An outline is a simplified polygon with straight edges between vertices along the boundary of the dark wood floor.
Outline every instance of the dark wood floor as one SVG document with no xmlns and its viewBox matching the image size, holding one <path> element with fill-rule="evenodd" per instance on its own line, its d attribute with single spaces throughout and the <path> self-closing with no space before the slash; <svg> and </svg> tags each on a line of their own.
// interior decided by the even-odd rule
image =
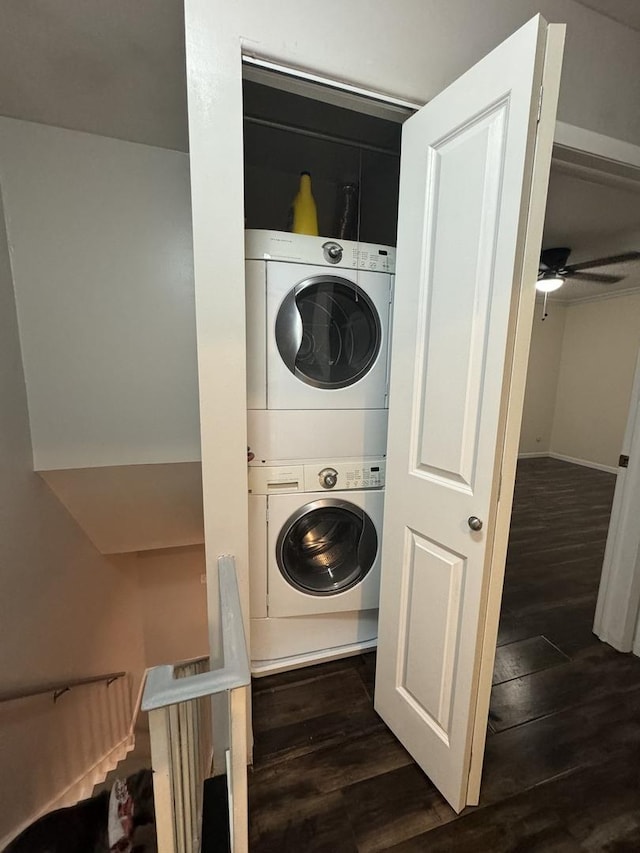
<svg viewBox="0 0 640 853">
<path fill-rule="evenodd" d="M 518 473 L 480 806 L 456 815 L 382 723 L 371 707 L 375 661 L 371 654 L 254 681 L 255 766 L 250 775 L 250 826 L 252 851 L 349 853 L 386 850 L 473 853 L 512 851 L 612 851 L 640 851 L 640 658 L 619 654 L 593 637 L 591 629 L 615 477 L 608 474 L 552 460 L 523 460 Z"/>
</svg>

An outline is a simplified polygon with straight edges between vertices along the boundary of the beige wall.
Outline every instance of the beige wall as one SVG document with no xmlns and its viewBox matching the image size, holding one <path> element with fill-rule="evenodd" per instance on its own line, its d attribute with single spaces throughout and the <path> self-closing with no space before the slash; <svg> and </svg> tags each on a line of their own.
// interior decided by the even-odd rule
<svg viewBox="0 0 640 853">
<path fill-rule="evenodd" d="M 136 559 L 136 572 L 139 584 L 141 615 L 144 637 L 146 666 L 153 666 L 201 656 L 208 654 L 208 636 L 206 604 L 206 587 L 202 581 L 205 575 L 204 546 L 196 546 L 155 552 L 139 553 Z"/>
<path fill-rule="evenodd" d="M 567 458 L 616 469 L 626 425 L 635 366 L 640 342 L 640 292 L 589 302 L 562 305 L 550 303 L 548 319 L 541 323 L 539 309 L 534 320 L 520 446 L 520 455 L 549 452 Z"/>
<path fill-rule="evenodd" d="M 138 618 L 137 586 L 130 570 L 101 557 L 33 469 L 26 396 L 4 219 L 0 204 L 0 684 L 2 691 L 52 680 L 125 669 L 138 678 L 144 665 L 142 634 Z M 0 843 L 6 834 L 47 805 L 90 766 L 102 744 L 87 737 L 90 729 L 77 728 L 75 739 L 64 737 L 80 691 L 62 699 L 53 707 L 50 698 L 0 704 Z"/>
<path fill-rule="evenodd" d="M 633 378 L 640 340 L 640 293 L 573 305 L 567 309 L 562 353 L 559 370 L 555 412 L 550 448 L 553 453 L 616 468 L 627 419 Z"/>
<path fill-rule="evenodd" d="M 542 303 L 537 301 L 534 316 L 520 442 L 520 454 L 547 453 L 550 449 L 556 398 L 559 368 L 562 347 L 566 309 L 561 305 L 552 305 L 545 320 L 542 320 Z"/>
</svg>

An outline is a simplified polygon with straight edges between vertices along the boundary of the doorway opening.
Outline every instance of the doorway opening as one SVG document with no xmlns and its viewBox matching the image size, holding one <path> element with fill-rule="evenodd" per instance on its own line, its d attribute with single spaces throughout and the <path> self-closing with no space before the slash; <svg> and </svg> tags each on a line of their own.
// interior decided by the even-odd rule
<svg viewBox="0 0 640 853">
<path fill-rule="evenodd" d="M 342 832 L 353 832 L 358 821 L 372 827 L 372 837 L 395 823 L 383 806 L 385 800 L 406 818 L 404 825 L 418 826 L 417 835 L 451 819 L 450 811 L 435 791 L 423 780 L 414 788 L 416 768 L 375 716 L 370 706 L 374 663 L 370 655 L 327 662 L 312 670 L 286 670 L 257 682 L 254 694 L 257 772 L 254 776 L 254 800 L 270 812 L 271 817 L 258 816 L 257 834 L 272 839 L 271 831 L 282 817 L 274 813 L 275 789 L 268 795 L 266 790 L 278 776 L 282 780 L 294 768 L 292 763 L 284 771 L 283 762 L 295 762 L 300 772 L 313 775 L 317 757 L 314 753 L 318 744 L 334 749 L 334 759 L 347 762 L 349 768 L 343 784 L 336 784 L 336 766 L 312 780 L 313 792 L 309 801 L 301 794 L 315 827 L 325 823 L 318 818 L 318 809 L 332 811 L 336 799 L 353 803 L 376 801 L 385 820 L 377 823 L 353 805 L 345 825 L 342 814 L 326 830 L 335 841 Z M 251 153 L 244 179 L 259 171 L 261 154 L 267 147 L 266 134 L 294 133 L 298 136 L 331 145 L 344 145 L 344 139 L 323 139 L 295 131 L 287 121 L 256 115 L 247 118 L 246 139 L 254 132 L 255 142 L 246 146 Z M 488 763 L 485 780 L 495 771 L 495 803 L 509 795 L 504 785 L 505 778 L 514 779 L 530 745 L 523 736 L 518 749 L 501 752 L 487 746 Z M 362 243 L 372 237 L 361 202 L 367 195 L 367 169 L 363 168 L 363 148 L 351 173 L 345 173 L 348 182 L 358 181 L 362 192 L 356 237 Z M 248 227 L 280 230 L 283 226 L 270 218 L 274 211 L 263 208 L 253 198 L 256 185 L 246 188 Z M 261 532 L 254 541 L 254 551 L 268 560 L 268 537 Z M 279 210 L 277 222 L 283 223 L 283 212 L 295 189 L 295 184 L 290 184 L 277 206 Z M 269 582 L 266 576 L 251 585 L 253 599 L 255 589 L 268 603 Z M 534 785 L 552 777 L 548 764 L 543 770 L 538 766 L 527 784 Z M 377 774 L 363 757 L 364 753 L 382 758 L 383 774 Z M 273 143 L 276 149 L 285 153 L 284 162 L 292 163 L 288 142 Z M 550 653 L 545 644 L 540 654 L 565 654 L 554 645 Z M 254 89 L 257 104 L 265 106 L 264 93 Z M 383 789 L 378 787 L 377 777 L 388 773 Z M 403 812 L 399 801 L 415 806 L 413 811 Z M 510 734 L 499 743 L 513 742 L 518 739 Z M 302 168 L 298 163 L 291 172 L 294 179 Z M 250 103 L 251 95 L 245 94 L 245 106 Z M 398 792 L 397 800 L 389 794 L 390 790 Z M 345 714 L 345 705 L 354 713 Z M 288 784 L 297 784 L 291 775 Z M 260 564 L 252 557 L 252 567 Z M 322 229 L 330 232 L 331 224 Z M 322 236 L 334 237 L 333 232 Z"/>
<path fill-rule="evenodd" d="M 389 347 L 398 209 L 401 128 L 414 106 L 290 76 L 261 62 L 245 61 L 243 72 L 245 242 L 246 268 L 251 626 L 250 638 L 253 675 L 263 675 L 375 648 L 380 577 L 380 552 L 385 475 Z M 310 188 L 316 221 L 299 229 L 292 217 L 292 203 L 303 182 Z"/>
<path fill-rule="evenodd" d="M 585 281 L 568 279 L 552 296 L 545 311 L 540 297 L 534 316 L 511 531 L 504 587 L 489 727 L 498 732 L 575 704 L 588 703 L 602 681 L 599 670 L 616 685 L 627 663 L 593 633 L 606 544 L 616 522 L 611 513 L 619 466 L 632 405 L 640 316 L 640 259 L 600 264 Z M 552 166 L 542 250 L 571 246 L 571 258 L 579 262 L 617 256 L 640 248 L 640 221 L 637 183 L 606 180 L 602 174 L 579 172 L 558 161 Z M 566 683 L 573 677 L 576 692 L 566 691 Z"/>
</svg>

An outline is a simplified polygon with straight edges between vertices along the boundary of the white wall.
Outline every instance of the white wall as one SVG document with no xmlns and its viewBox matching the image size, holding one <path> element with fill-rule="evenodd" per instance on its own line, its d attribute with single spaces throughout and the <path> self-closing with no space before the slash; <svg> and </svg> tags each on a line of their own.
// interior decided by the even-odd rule
<svg viewBox="0 0 640 853">
<path fill-rule="evenodd" d="M 640 144 L 640 115 L 630 107 L 640 69 L 640 34 L 571 0 L 483 0 L 480 14 L 476 0 L 461 0 L 445 3 L 440 0 L 398 0 L 391 9 L 384 4 L 371 5 L 370 0 L 353 0 L 347 4 L 334 0 L 320 4 L 312 0 L 267 4 L 257 1 L 233 4 L 208 4 L 206 0 L 186 0 L 187 21 L 200 12 L 210 15 L 212 31 L 209 36 L 203 16 L 200 27 L 187 34 L 188 49 L 210 38 L 217 43 L 241 40 L 249 52 L 315 71 L 420 102 L 426 102 L 534 15 L 540 13 L 550 22 L 567 23 L 567 37 L 558 117 L 563 121 Z M 230 68 L 218 67 L 225 75 Z"/>
<path fill-rule="evenodd" d="M 634 371 L 640 343 L 640 293 L 573 305 L 567 308 L 562 354 L 559 367 L 556 403 L 550 449 L 557 454 L 616 468 L 627 421 Z"/>
<path fill-rule="evenodd" d="M 115 564 L 98 553 L 33 469 L 26 396 L 21 360 L 9 256 L 0 201 L 0 683 L 5 691 L 43 682 L 119 670 L 131 671 L 133 688 L 144 666 L 142 633 L 138 618 L 137 584 L 125 561 Z M 90 712 L 84 716 L 85 729 L 78 725 L 79 689 L 53 706 L 50 697 L 0 704 L 0 839 L 48 804 L 100 757 L 101 742 L 91 737 Z M 85 688 L 93 697 L 101 688 Z"/>
<path fill-rule="evenodd" d="M 542 303 L 537 300 L 534 315 L 527 377 L 519 452 L 523 455 L 538 453 L 548 453 L 550 449 L 560 362 L 566 313 L 565 306 L 557 304 L 552 305 L 546 318 L 542 321 Z"/>
<path fill-rule="evenodd" d="M 181 153 L 0 117 L 0 180 L 3 185 L 36 470 L 198 460 L 199 430 L 188 156 Z"/>
</svg>

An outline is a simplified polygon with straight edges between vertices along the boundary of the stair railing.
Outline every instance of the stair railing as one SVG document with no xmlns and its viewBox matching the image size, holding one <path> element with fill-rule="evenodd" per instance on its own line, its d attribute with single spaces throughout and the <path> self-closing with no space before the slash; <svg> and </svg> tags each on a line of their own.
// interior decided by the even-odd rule
<svg viewBox="0 0 640 853">
<path fill-rule="evenodd" d="M 212 741 L 211 696 L 226 693 L 230 740 L 226 758 L 231 848 L 232 853 L 246 853 L 248 847 L 247 762 L 247 687 L 251 681 L 234 558 L 225 554 L 218 559 L 223 662 L 221 669 L 209 670 L 209 658 L 152 668 L 148 673 L 141 708 L 149 713 L 158 853 L 200 853 L 204 780 L 212 775 Z"/>
<path fill-rule="evenodd" d="M 8 690 L 0 691 L 0 703 L 7 702 L 50 693 L 55 703 L 60 696 L 76 687 L 92 684 L 103 683 L 109 685 L 128 674 L 124 671 L 119 671 L 97 675 L 53 681 L 43 682 L 36 685 L 30 685 Z"/>
</svg>

